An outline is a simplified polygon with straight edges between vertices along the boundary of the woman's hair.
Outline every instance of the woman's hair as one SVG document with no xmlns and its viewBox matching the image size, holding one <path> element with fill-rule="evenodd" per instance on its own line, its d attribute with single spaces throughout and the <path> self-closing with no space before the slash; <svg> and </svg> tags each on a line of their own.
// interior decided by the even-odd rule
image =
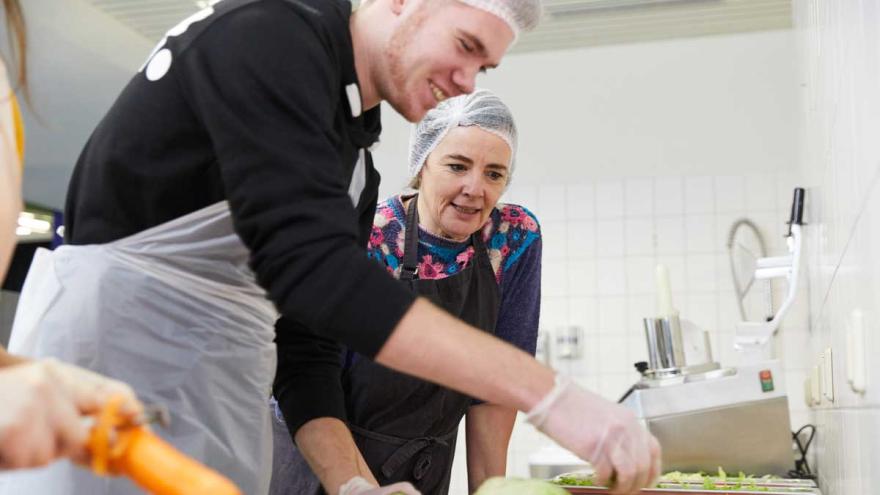
<svg viewBox="0 0 880 495">
<path fill-rule="evenodd" d="M 17 62 L 16 67 L 16 77 L 14 87 L 21 90 L 24 100 L 29 102 L 27 60 L 26 54 L 27 48 L 27 41 L 24 17 L 19 0 L 2 0 L 5 14 L 6 26 L 10 46 L 12 50 L 12 58 Z"/>
<path fill-rule="evenodd" d="M 409 189 L 418 190 L 420 190 L 419 189 L 421 185 L 421 176 L 420 174 L 411 178 L 407 186 Z"/>
<path fill-rule="evenodd" d="M 443 101 L 427 113 L 421 121 L 413 126 L 410 136 L 409 161 L 410 182 L 408 186 L 412 189 L 418 189 L 420 184 L 420 172 L 430 154 L 451 129 L 461 126 L 476 126 L 499 137 L 506 142 L 511 151 L 510 172 L 507 183 L 509 184 L 514 168 L 517 143 L 517 129 L 510 109 L 493 93 L 485 89 L 478 89 L 472 93 L 454 97 Z"/>
</svg>

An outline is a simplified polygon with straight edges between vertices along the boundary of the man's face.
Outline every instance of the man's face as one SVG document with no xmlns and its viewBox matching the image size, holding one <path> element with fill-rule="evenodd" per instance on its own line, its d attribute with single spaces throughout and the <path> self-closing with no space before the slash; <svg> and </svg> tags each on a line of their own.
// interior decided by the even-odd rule
<svg viewBox="0 0 880 495">
<path fill-rule="evenodd" d="M 384 53 L 386 63 L 382 64 L 376 76 L 379 95 L 409 121 L 417 122 L 442 99 L 473 92 L 477 74 L 498 65 L 514 38 L 514 33 L 506 23 L 495 15 L 454 0 L 412 1 L 406 3 L 391 36 L 388 46 Z"/>
</svg>

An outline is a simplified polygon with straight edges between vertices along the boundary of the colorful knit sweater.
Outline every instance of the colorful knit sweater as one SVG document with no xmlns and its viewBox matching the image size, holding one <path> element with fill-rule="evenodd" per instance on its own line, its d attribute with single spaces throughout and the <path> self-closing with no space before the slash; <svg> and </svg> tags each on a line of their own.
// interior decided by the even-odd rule
<svg viewBox="0 0 880 495">
<path fill-rule="evenodd" d="M 534 355 L 536 343 L 540 305 L 541 259 L 542 242 L 538 221 L 531 212 L 521 206 L 510 204 L 498 204 L 493 210 L 482 232 L 494 273 L 500 289 L 501 303 L 495 335 Z M 401 196 L 395 196 L 378 204 L 368 248 L 368 256 L 383 264 L 395 278 L 399 278 L 403 257 L 406 214 Z M 470 241 L 458 242 L 436 236 L 420 228 L 417 259 L 419 279 L 438 279 L 453 276 L 472 263 L 475 253 Z"/>
</svg>

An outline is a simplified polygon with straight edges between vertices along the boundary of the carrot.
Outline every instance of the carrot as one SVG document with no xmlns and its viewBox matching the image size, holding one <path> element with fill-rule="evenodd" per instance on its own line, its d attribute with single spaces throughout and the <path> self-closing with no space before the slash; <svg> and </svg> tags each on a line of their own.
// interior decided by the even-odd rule
<svg viewBox="0 0 880 495">
<path fill-rule="evenodd" d="M 95 473 L 101 475 L 111 474 L 128 476 L 138 485 L 154 495 L 193 495 L 200 494 L 223 495 L 241 495 L 240 491 L 230 480 L 184 454 L 143 426 L 130 426 L 118 415 L 119 400 L 111 400 L 98 415 L 87 444 L 92 457 L 92 468 Z"/>
</svg>

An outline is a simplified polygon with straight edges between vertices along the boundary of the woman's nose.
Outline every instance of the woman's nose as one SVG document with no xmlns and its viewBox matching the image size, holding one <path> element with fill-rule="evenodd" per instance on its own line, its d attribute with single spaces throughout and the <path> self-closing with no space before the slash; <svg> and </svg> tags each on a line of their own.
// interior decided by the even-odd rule
<svg viewBox="0 0 880 495">
<path fill-rule="evenodd" d="M 465 177 L 462 189 L 462 191 L 465 195 L 481 197 L 483 193 L 483 187 L 484 185 L 480 174 L 476 173 L 470 173 Z"/>
</svg>

